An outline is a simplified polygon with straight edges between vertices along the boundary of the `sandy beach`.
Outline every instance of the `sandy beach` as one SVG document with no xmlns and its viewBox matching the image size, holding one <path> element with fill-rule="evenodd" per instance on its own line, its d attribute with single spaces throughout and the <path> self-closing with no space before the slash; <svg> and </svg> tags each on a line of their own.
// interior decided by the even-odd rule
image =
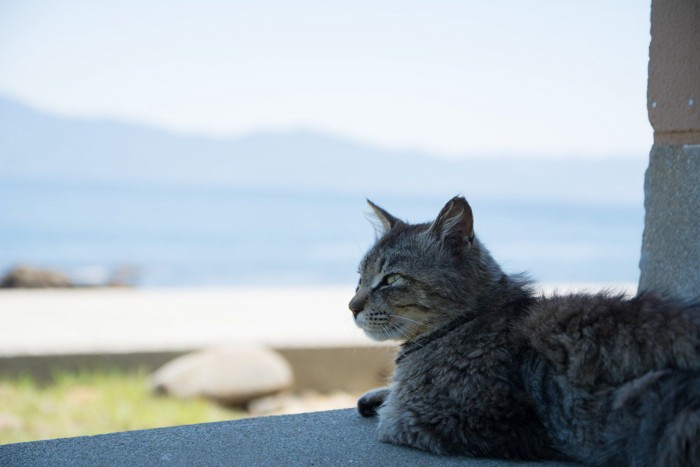
<svg viewBox="0 0 700 467">
<path fill-rule="evenodd" d="M 108 353 L 180 350 L 221 345 L 256 344 L 273 347 L 308 347 L 374 345 L 354 324 L 346 305 L 353 294 L 354 286 L 290 287 L 159 289 L 0 290 L 0 314 L 2 318 L 0 329 L 0 355 L 41 355 L 79 353 Z M 539 288 L 545 293 L 608 289 L 634 294 L 636 284 L 545 284 Z"/>
<path fill-rule="evenodd" d="M 338 287 L 311 288 L 149 289 L 33 290 L 13 290 L 0 292 L 0 312 L 3 316 L 3 325 L 0 329 L 0 355 L 102 352 L 163 351 L 236 344 L 259 344 L 267 346 L 342 345 L 365 343 L 368 339 L 354 325 L 345 305 L 352 294 L 352 289 Z"/>
</svg>

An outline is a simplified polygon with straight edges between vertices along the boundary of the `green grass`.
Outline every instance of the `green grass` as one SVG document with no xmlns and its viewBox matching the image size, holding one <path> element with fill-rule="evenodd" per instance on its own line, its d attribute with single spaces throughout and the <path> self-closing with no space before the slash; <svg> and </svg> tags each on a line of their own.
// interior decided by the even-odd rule
<svg viewBox="0 0 700 467">
<path fill-rule="evenodd" d="M 9 379 L 0 379 L 0 444 L 55 438 L 98 434 L 111 432 L 236 419 L 245 416 L 243 412 L 225 408 L 202 399 L 180 400 L 171 397 L 154 395 L 149 392 L 147 372 L 129 373 L 113 371 L 63 373 L 54 375 L 53 382 L 43 385 L 28 377 Z"/>
</svg>

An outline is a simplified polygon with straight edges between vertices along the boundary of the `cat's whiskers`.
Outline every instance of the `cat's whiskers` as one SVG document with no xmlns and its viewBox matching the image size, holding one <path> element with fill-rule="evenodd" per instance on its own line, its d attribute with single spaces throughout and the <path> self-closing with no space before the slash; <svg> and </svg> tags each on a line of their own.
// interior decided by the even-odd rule
<svg viewBox="0 0 700 467">
<path fill-rule="evenodd" d="M 384 326 L 382 326 L 379 330 L 381 336 L 385 338 L 385 339 L 382 340 L 393 339 L 395 338 L 392 336 L 391 329 L 388 329 Z"/>
<path fill-rule="evenodd" d="M 407 340 L 410 339 L 410 335 L 400 326 L 396 323 L 388 322 L 389 326 L 394 330 L 395 330 L 398 335 L 402 338 Z M 396 337 L 391 337 L 392 339 L 396 339 Z"/>
<path fill-rule="evenodd" d="M 408 318 L 407 317 L 395 314 L 391 314 L 390 317 L 404 320 L 410 322 L 415 323 L 421 325 L 425 323 L 421 322 Z"/>
<path fill-rule="evenodd" d="M 391 331 L 393 327 L 391 323 L 384 323 L 380 326 L 379 330 L 381 335 L 387 338 L 391 338 Z"/>
</svg>

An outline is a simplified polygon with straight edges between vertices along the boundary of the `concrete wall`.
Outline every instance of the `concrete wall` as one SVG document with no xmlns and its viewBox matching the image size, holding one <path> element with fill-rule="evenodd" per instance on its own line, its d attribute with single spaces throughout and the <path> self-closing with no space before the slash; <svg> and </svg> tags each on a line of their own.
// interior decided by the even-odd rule
<svg viewBox="0 0 700 467">
<path fill-rule="evenodd" d="M 654 290 L 692 300 L 700 298 L 700 2 L 692 0 L 652 0 L 651 36 L 647 102 L 649 118 L 654 130 L 654 141 L 645 180 L 645 226 L 640 263 L 640 290 Z"/>
<path fill-rule="evenodd" d="M 385 385 L 393 372 L 395 354 L 397 349 L 395 345 L 374 345 L 358 347 L 283 347 L 275 348 L 291 365 L 294 375 L 293 391 L 298 391 L 310 389 L 323 392 L 338 390 L 354 393 L 360 393 L 375 387 Z M 75 354 L 0 356 L 0 377 L 15 377 L 21 375 L 29 375 L 41 382 L 49 382 L 55 372 L 71 372 L 105 370 L 135 371 L 140 370 L 151 372 L 173 359 L 188 352 L 184 351 L 178 352 L 144 352 L 101 354 Z"/>
</svg>

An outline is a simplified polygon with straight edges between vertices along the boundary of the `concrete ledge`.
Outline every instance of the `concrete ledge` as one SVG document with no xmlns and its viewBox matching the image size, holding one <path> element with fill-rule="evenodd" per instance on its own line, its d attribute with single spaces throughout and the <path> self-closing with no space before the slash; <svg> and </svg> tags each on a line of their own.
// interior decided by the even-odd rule
<svg viewBox="0 0 700 467">
<path fill-rule="evenodd" d="M 192 466 L 201 465 L 213 466 L 220 465 L 373 465 L 452 465 L 488 467 L 515 465 L 543 465 L 539 463 L 516 463 L 501 461 L 435 456 L 418 450 L 380 443 L 374 437 L 375 420 L 362 418 L 351 409 L 286 416 L 266 417 L 233 421 L 117 433 L 102 435 L 12 444 L 0 446 L 0 466 L 92 466 L 96 465 L 137 466 L 180 465 Z M 572 464 L 548 463 L 553 466 Z"/>
<path fill-rule="evenodd" d="M 275 348 L 291 365 L 294 375 L 293 391 L 305 390 L 309 389 L 323 392 L 337 390 L 356 393 L 366 391 L 374 387 L 385 385 L 393 371 L 396 345 L 374 345 L 370 346 L 336 347 L 293 347 Z M 49 382 L 55 372 L 72 372 L 102 370 L 143 371 L 151 372 L 173 359 L 195 349 L 178 351 L 118 353 L 110 354 L 70 354 L 7 356 L 0 355 L 0 377 L 7 378 L 29 375 L 41 382 Z"/>
</svg>

